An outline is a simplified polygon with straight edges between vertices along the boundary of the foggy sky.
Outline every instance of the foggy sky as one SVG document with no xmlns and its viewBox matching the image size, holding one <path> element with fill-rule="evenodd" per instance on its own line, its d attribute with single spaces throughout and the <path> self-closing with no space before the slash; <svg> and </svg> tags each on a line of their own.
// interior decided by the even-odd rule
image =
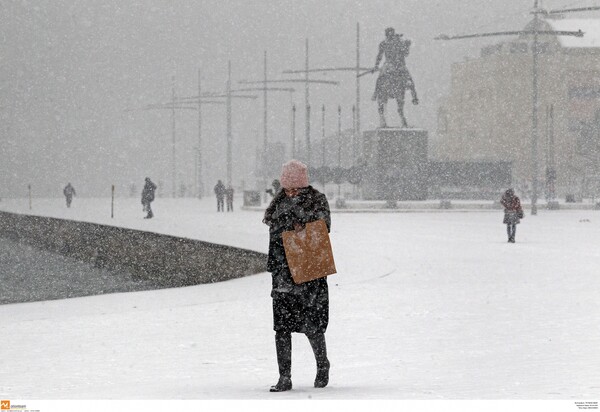
<svg viewBox="0 0 600 412">
<path fill-rule="evenodd" d="M 503 38 L 440 42 L 432 39 L 437 35 L 520 29 L 529 21 L 533 0 L 387 0 L 207 1 L 50 0 L 44 1 L 0 1 L 0 197 L 25 197 L 29 183 L 37 196 L 61 196 L 61 188 L 70 180 L 82 196 L 109 196 L 112 183 L 123 196 L 133 181 L 140 191 L 145 175 L 162 184 L 165 194 L 170 194 L 171 146 L 171 119 L 169 110 L 128 111 L 151 103 L 166 102 L 171 98 L 171 75 L 175 75 L 177 96 L 197 95 L 197 70 L 203 70 L 203 91 L 222 91 L 225 87 L 228 60 L 232 62 L 233 87 L 240 87 L 239 80 L 263 80 L 263 50 L 268 51 L 268 75 L 270 79 L 301 78 L 280 73 L 287 69 L 304 69 L 304 42 L 310 40 L 310 67 L 355 66 L 356 24 L 361 23 L 361 66 L 372 68 L 385 27 L 391 26 L 414 43 L 406 62 L 415 81 L 421 104 L 415 107 L 407 99 L 406 112 L 410 125 L 427 129 L 435 140 L 436 112 L 441 98 L 448 93 L 451 65 L 469 56 L 476 57 L 484 45 L 507 40 Z M 233 182 L 238 188 L 243 178 L 251 186 L 257 144 L 263 144 L 263 94 L 257 91 L 258 100 L 233 102 L 234 165 Z M 341 81 L 339 86 L 311 86 L 311 107 L 327 106 L 327 134 L 337 131 L 337 105 L 343 106 L 343 129 L 352 127 L 351 107 L 355 99 L 355 75 L 350 72 L 310 76 Z M 205 185 L 210 188 L 218 178 L 225 179 L 225 108 L 219 105 L 204 109 L 203 146 Z M 176 117 L 178 180 L 193 183 L 193 149 L 197 144 L 197 112 L 178 111 Z M 269 98 L 269 140 L 290 143 L 290 93 L 270 93 Z M 378 125 L 376 105 L 370 99 L 376 77 L 367 75 L 361 83 L 363 131 Z M 292 101 L 298 106 L 296 138 L 304 138 L 304 85 L 298 82 Z M 542 2 L 548 8 L 576 7 L 598 5 L 598 1 L 555 0 Z M 320 113 L 313 111 L 312 136 L 316 139 L 321 133 Z M 398 125 L 395 102 L 388 106 L 388 124 Z"/>
</svg>

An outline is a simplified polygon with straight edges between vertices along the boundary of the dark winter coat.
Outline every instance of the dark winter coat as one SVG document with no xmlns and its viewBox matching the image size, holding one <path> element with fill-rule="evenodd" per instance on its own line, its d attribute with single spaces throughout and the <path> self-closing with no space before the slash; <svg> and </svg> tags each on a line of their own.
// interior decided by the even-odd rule
<svg viewBox="0 0 600 412">
<path fill-rule="evenodd" d="M 225 191 L 225 194 L 228 202 L 232 202 L 234 197 L 234 190 L 232 187 L 228 187 Z"/>
<path fill-rule="evenodd" d="M 214 189 L 214 191 L 218 199 L 223 199 L 225 195 L 226 189 L 224 185 L 220 180 L 215 186 Z"/>
<path fill-rule="evenodd" d="M 513 194 L 507 192 L 502 196 L 501 203 L 504 208 L 504 215 L 503 224 L 520 224 L 520 219 L 523 215 L 523 212 L 519 197 Z"/>
<path fill-rule="evenodd" d="M 155 198 L 155 192 L 157 188 L 156 184 L 154 184 L 150 179 L 146 180 L 145 185 L 142 191 L 141 200 L 143 204 L 152 202 Z"/>
<path fill-rule="evenodd" d="M 274 330 L 312 334 L 320 332 L 324 333 L 328 325 L 329 315 L 329 305 L 328 286 L 326 278 L 318 279 L 297 285 L 293 280 L 288 265 L 282 239 L 282 232 L 294 230 L 295 224 L 303 225 L 323 218 L 329 231 L 331 225 L 329 205 L 325 195 L 310 186 L 301 190 L 296 197 L 288 197 L 283 190 L 279 191 L 267 209 L 263 221 L 270 229 L 269 251 L 267 265 L 267 270 L 272 273 L 272 288 L 271 295 L 273 299 Z"/>
<path fill-rule="evenodd" d="M 64 195 L 68 198 L 72 197 L 77 194 L 76 193 L 74 188 L 72 185 L 68 184 L 64 189 L 63 191 Z"/>
</svg>

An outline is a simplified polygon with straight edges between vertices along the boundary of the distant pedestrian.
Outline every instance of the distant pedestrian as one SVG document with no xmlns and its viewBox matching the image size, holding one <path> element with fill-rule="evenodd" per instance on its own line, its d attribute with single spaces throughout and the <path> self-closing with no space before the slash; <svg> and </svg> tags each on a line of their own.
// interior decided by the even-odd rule
<svg viewBox="0 0 600 412">
<path fill-rule="evenodd" d="M 233 204 L 234 190 L 232 186 L 230 185 L 229 184 L 225 192 L 227 205 L 227 209 L 228 213 L 229 211 L 233 212 Z"/>
<path fill-rule="evenodd" d="M 516 225 L 520 223 L 520 219 L 524 218 L 524 214 L 519 197 L 515 196 L 514 189 L 510 188 L 502 195 L 501 203 L 504 208 L 504 216 L 503 223 L 507 225 L 508 243 L 515 243 L 516 229 Z"/>
<path fill-rule="evenodd" d="M 306 335 L 312 348 L 316 360 L 317 372 L 314 384 L 315 388 L 322 388 L 328 385 L 330 364 L 327 355 L 325 335 L 329 319 L 329 300 L 327 278 L 321 278 L 299 284 L 294 283 L 288 264 L 282 238 L 282 231 L 301 230 L 306 223 L 322 219 L 326 222 L 328 231 L 331 223 L 329 206 L 326 196 L 309 185 L 307 166 L 295 159 L 283 165 L 281 180 L 283 189 L 277 193 L 266 210 L 263 222 L 269 226 L 270 239 L 267 269 L 272 275 L 272 287 L 271 294 L 273 306 L 273 317 L 277 360 L 279 369 L 279 381 L 270 388 L 271 392 L 291 391 L 292 333 L 302 333 Z"/>
<path fill-rule="evenodd" d="M 225 187 L 221 180 L 218 180 L 218 183 L 215 185 L 214 190 L 215 193 L 217 198 L 217 211 L 220 212 L 224 211 L 224 207 Z"/>
<path fill-rule="evenodd" d="M 147 219 L 153 218 L 153 213 L 151 207 L 151 202 L 153 202 L 155 198 L 155 192 L 157 188 L 156 184 L 153 183 L 149 177 L 145 177 L 145 183 L 144 187 L 142 191 L 141 200 L 143 207 L 143 211 L 147 212 L 147 216 L 143 218 Z"/>
<path fill-rule="evenodd" d="M 72 186 L 70 182 L 69 182 L 65 188 L 63 189 L 63 193 L 66 199 L 66 204 L 68 208 L 70 208 L 73 196 L 77 195 L 76 194 L 74 187 Z"/>
<path fill-rule="evenodd" d="M 273 197 L 277 195 L 277 194 L 281 189 L 281 185 L 279 180 L 278 179 L 274 179 L 272 183 L 272 185 L 273 189 L 267 189 L 266 192 L 267 193 L 271 195 Z"/>
</svg>

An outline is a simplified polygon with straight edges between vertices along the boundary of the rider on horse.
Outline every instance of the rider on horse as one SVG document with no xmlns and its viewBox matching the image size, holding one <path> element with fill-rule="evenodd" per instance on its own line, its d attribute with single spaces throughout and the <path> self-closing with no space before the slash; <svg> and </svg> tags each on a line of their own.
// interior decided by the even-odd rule
<svg viewBox="0 0 600 412">
<path fill-rule="evenodd" d="M 405 58 L 409 53 L 411 41 L 402 39 L 401 34 L 396 34 L 394 29 L 390 27 L 385 30 L 386 39 L 380 43 L 375 65 L 373 72 L 379 70 L 379 64 L 385 54 L 385 62 L 377 79 L 375 91 L 372 99 L 377 101 L 380 118 L 380 127 L 387 127 L 384 114 L 387 100 L 391 98 L 396 98 L 398 105 L 398 111 L 404 128 L 408 126 L 403 112 L 405 89 L 411 90 L 413 104 L 418 104 L 418 100 L 414 83 L 405 63 Z"/>
</svg>

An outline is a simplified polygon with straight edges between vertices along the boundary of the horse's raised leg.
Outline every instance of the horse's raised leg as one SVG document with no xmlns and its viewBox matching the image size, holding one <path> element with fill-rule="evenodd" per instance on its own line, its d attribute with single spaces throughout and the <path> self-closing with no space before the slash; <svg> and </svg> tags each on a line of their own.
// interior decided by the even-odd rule
<svg viewBox="0 0 600 412">
<path fill-rule="evenodd" d="M 404 115 L 403 109 L 404 107 L 404 96 L 400 96 L 396 99 L 397 101 L 398 113 L 402 123 L 402 128 L 406 128 L 408 127 L 406 119 Z"/>
<path fill-rule="evenodd" d="M 419 101 L 418 97 L 417 96 L 416 89 L 413 83 L 410 88 L 411 93 L 412 97 L 412 101 L 413 105 L 418 105 Z"/>
<path fill-rule="evenodd" d="M 385 117 L 385 109 L 386 103 L 381 100 L 383 99 L 379 99 L 377 100 L 378 104 L 378 109 L 380 120 L 380 126 L 381 128 L 385 128 L 388 126 L 387 125 Z"/>
</svg>

